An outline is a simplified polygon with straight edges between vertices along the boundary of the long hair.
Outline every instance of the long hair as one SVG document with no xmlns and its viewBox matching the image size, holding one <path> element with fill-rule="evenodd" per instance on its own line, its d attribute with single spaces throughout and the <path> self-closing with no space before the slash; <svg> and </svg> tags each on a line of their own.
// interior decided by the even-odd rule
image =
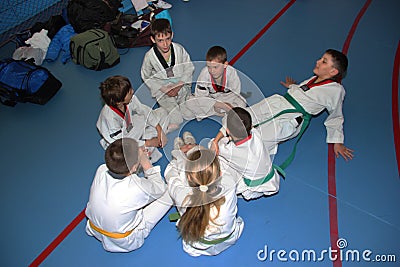
<svg viewBox="0 0 400 267">
<path fill-rule="evenodd" d="M 198 241 L 203 238 L 208 225 L 211 222 L 215 223 L 215 219 L 219 216 L 220 206 L 225 203 L 225 197 L 223 196 L 215 200 L 215 196 L 219 194 L 220 190 L 219 184 L 220 170 L 220 166 L 218 158 L 215 153 L 207 149 L 201 149 L 192 153 L 188 156 L 188 160 L 185 167 L 189 186 L 191 186 L 193 191 L 192 194 L 187 197 L 184 202 L 187 202 L 188 206 L 185 212 L 182 216 L 177 226 L 183 240 L 188 243 L 192 243 Z M 217 214 L 213 219 L 210 214 L 210 211 L 214 206 L 217 210 Z"/>
</svg>

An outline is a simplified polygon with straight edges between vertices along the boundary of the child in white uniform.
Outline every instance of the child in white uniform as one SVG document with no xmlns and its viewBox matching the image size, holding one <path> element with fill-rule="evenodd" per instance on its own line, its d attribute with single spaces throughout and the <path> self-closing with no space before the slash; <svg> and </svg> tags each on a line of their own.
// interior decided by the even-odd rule
<svg viewBox="0 0 400 267">
<path fill-rule="evenodd" d="M 168 111 L 171 123 L 177 128 L 183 121 L 183 119 L 178 105 L 182 103 L 186 100 L 191 90 L 192 78 L 194 67 L 189 55 L 182 45 L 172 42 L 173 34 L 170 23 L 167 19 L 156 19 L 151 25 L 151 39 L 155 45 L 145 54 L 141 69 L 141 75 L 144 82 L 151 92 L 152 97 L 156 98 L 159 105 Z"/>
<path fill-rule="evenodd" d="M 166 110 L 160 108 L 153 110 L 149 107 L 141 103 L 138 98 L 134 95 L 134 91 L 128 78 L 123 76 L 111 76 L 104 81 L 100 85 L 101 94 L 105 104 L 100 113 L 97 123 L 97 128 L 102 138 L 100 142 L 104 149 L 112 142 L 123 137 L 129 137 L 138 141 L 139 145 L 147 147 L 151 156 L 152 163 L 158 161 L 163 155 L 158 151 L 157 147 L 164 147 L 167 141 L 167 138 L 164 131 L 168 128 L 168 116 Z"/>
<path fill-rule="evenodd" d="M 112 252 L 128 252 L 140 248 L 151 231 L 157 223 L 168 211 L 172 205 L 172 201 L 168 194 L 167 187 L 162 178 L 159 166 L 153 167 L 146 154 L 134 139 L 128 138 L 122 138 L 109 145 L 105 152 L 105 158 L 106 164 L 99 166 L 91 186 L 89 199 L 85 213 L 88 219 L 86 226 L 87 235 L 93 236 L 101 242 L 105 250 Z M 140 166 L 143 170 L 146 177 L 140 177 L 135 174 Z"/>
<path fill-rule="evenodd" d="M 195 146 L 186 153 L 175 153 L 176 158 L 166 167 L 165 176 L 168 186 L 169 192 L 176 205 L 181 216 L 177 223 L 177 227 L 182 237 L 183 248 L 185 252 L 192 256 L 209 255 L 217 255 L 236 243 L 243 230 L 244 223 L 241 217 L 237 217 L 237 200 L 235 186 L 238 176 L 234 171 L 222 169 L 214 152 Z"/>
<path fill-rule="evenodd" d="M 233 107 L 246 107 L 246 103 L 244 99 L 240 94 L 241 88 L 241 82 L 236 70 L 228 64 L 226 50 L 220 46 L 213 46 L 207 51 L 206 58 L 206 66 L 201 70 L 196 83 L 194 96 L 190 97 L 190 99 L 180 106 L 184 117 L 187 121 L 195 118 L 200 119 L 214 115 L 223 116 L 226 109 L 224 103 L 226 103 Z"/>
<path fill-rule="evenodd" d="M 218 150 L 220 159 L 225 162 L 242 176 L 237 186 L 237 193 L 242 195 L 244 199 L 248 200 L 257 198 L 266 195 L 271 195 L 279 191 L 280 178 L 276 170 L 272 167 L 272 163 L 268 149 L 264 145 L 259 129 L 253 128 L 250 114 L 244 108 L 236 107 L 227 112 L 227 116 L 225 134 L 221 131 L 210 143 L 212 149 Z"/>
<path fill-rule="evenodd" d="M 327 130 L 327 143 L 333 143 L 336 157 L 340 155 L 346 160 L 353 158 L 353 150 L 347 148 L 344 144 L 343 124 L 344 120 L 342 109 L 345 93 L 344 88 L 340 82 L 344 77 L 347 70 L 348 62 L 347 58 L 343 53 L 329 48 L 317 62 L 313 72 L 316 75 L 296 85 L 294 80 L 287 77 L 285 82 L 280 83 L 288 88 L 287 94 L 297 102 L 305 111 L 311 115 L 317 115 L 326 109 L 329 114 L 324 123 Z M 277 144 L 294 137 L 299 133 L 302 124 L 301 120 L 302 114 L 298 112 L 293 112 L 280 115 L 276 118 L 260 125 L 263 139 L 268 145 L 271 152 L 276 153 Z M 278 113 L 288 109 L 294 109 L 294 106 L 283 96 L 276 94 L 264 99 L 260 102 L 247 108 L 251 115 L 254 123 L 258 124 L 268 120 Z"/>
</svg>

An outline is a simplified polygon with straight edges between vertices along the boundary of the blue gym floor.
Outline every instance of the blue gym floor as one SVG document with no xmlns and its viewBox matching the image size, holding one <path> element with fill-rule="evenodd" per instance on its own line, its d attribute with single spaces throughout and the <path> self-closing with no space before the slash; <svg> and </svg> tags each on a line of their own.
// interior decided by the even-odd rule
<svg viewBox="0 0 400 267">
<path fill-rule="evenodd" d="M 169 10 L 173 20 L 174 41 L 182 44 L 190 54 L 193 61 L 204 61 L 207 49 L 215 44 L 226 47 L 230 61 L 288 4 L 288 9 L 277 18 L 260 38 L 240 55 L 234 63 L 245 81 L 242 91 L 254 91 L 248 100 L 251 105 L 263 98 L 253 90 L 258 89 L 265 96 L 286 92 L 279 82 L 288 75 L 300 81 L 311 76 L 315 62 L 327 48 L 342 50 L 353 24 L 363 7 L 367 7 L 357 26 L 348 48 L 349 68 L 347 76 L 343 81 L 347 94 L 344 106 L 345 122 L 345 144 L 355 150 L 355 159 L 346 163 L 342 158 L 336 159 L 335 171 L 336 195 L 330 195 L 328 189 L 328 146 L 325 142 L 324 113 L 313 119 L 310 126 L 299 144 L 295 160 L 288 168 L 286 179 L 281 181 L 281 189 L 277 195 L 248 202 L 238 199 L 239 215 L 245 220 L 245 229 L 238 243 L 218 256 L 193 258 L 184 253 L 174 224 L 163 218 L 140 249 L 129 253 L 111 253 L 104 251 L 100 243 L 85 233 L 84 228 L 87 219 L 79 220 L 79 216 L 86 205 L 93 176 L 98 166 L 103 163 L 103 154 L 95 124 L 102 105 L 98 88 L 99 83 L 109 76 L 119 74 L 130 78 L 141 101 L 149 105 L 153 104 L 148 91 L 141 90 L 140 68 L 146 47 L 121 50 L 121 63 L 114 68 L 96 72 L 70 62 L 64 65 L 59 61 L 43 64 L 63 83 L 63 87 L 47 105 L 19 104 L 13 108 L 0 105 L 1 131 L 1 218 L 0 266 L 29 266 L 55 240 L 62 240 L 44 259 L 40 266 L 70 267 L 75 266 L 241 266 L 400 266 L 400 182 L 395 143 L 400 137 L 394 135 L 392 115 L 392 98 L 398 98 L 398 83 L 392 96 L 392 80 L 400 71 L 394 67 L 400 36 L 400 2 L 396 0 L 373 0 L 368 6 L 369 0 L 299 0 L 295 1 L 271 0 L 238 1 L 216 0 L 189 1 L 171 0 L 173 7 Z M 318 260 L 323 250 L 329 250 L 336 222 L 343 252 L 359 252 L 360 260 L 350 258 L 332 262 L 326 253 L 322 261 Z M 189 121 L 183 128 L 192 131 L 198 140 L 212 137 L 218 132 L 219 120 Z M 293 141 L 281 145 L 275 161 L 279 164 L 290 151 Z M 317 252 L 317 260 L 301 260 L 301 253 L 310 250 Z M 1 58 L 12 56 L 12 44 L 1 48 Z M 67 236 L 57 238 L 73 221 L 78 223 Z M 329 209 L 329 199 L 337 204 L 337 222 Z M 168 135 L 170 141 L 164 151 L 167 156 L 170 152 L 175 132 Z M 296 262 L 289 257 L 291 251 L 299 251 L 300 259 Z M 362 259 L 362 252 L 371 250 L 370 263 Z M 396 262 L 377 262 L 375 255 L 388 261 L 395 258 Z M 163 170 L 168 160 L 165 156 L 160 162 Z M 400 113 L 397 106 L 394 114 Z"/>
</svg>

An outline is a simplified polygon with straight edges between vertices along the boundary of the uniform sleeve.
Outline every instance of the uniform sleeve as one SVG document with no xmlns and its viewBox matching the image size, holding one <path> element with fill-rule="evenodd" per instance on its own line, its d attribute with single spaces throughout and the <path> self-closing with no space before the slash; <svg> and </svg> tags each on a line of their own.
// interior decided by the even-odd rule
<svg viewBox="0 0 400 267">
<path fill-rule="evenodd" d="M 329 143 L 344 143 L 344 139 L 343 128 L 344 118 L 342 108 L 345 95 L 344 90 L 339 94 L 333 98 L 332 102 L 327 103 L 326 107 L 329 114 L 324 123 L 327 131 L 327 135 L 326 142 Z"/>
<path fill-rule="evenodd" d="M 177 68 L 174 67 L 174 73 L 176 77 L 186 84 L 192 84 L 193 73 L 194 71 L 194 66 L 191 60 L 190 56 L 187 52 L 181 45 L 173 43 L 177 60 L 178 61 L 180 66 Z M 175 74 L 175 69 L 177 69 L 177 71 Z"/>
<path fill-rule="evenodd" d="M 122 136 L 122 128 L 123 126 L 121 120 L 120 120 L 110 112 L 110 109 L 106 106 L 104 106 L 100 114 L 96 125 L 99 132 L 108 144 L 110 144 L 114 141 L 121 138 Z"/>
<path fill-rule="evenodd" d="M 210 80 L 210 76 L 207 67 L 204 67 L 201 71 L 197 79 L 194 95 L 197 97 L 207 97 L 209 94 L 208 85 L 209 87 L 211 83 Z"/>
<path fill-rule="evenodd" d="M 155 166 L 144 172 L 146 177 L 139 177 L 133 174 L 132 179 L 134 180 L 135 186 L 138 186 L 145 196 L 141 198 L 135 198 L 136 205 L 142 207 L 161 197 L 164 193 L 166 191 L 167 187 L 161 176 L 160 166 Z"/>
<path fill-rule="evenodd" d="M 219 155 L 224 158 L 228 160 L 231 153 L 231 147 L 232 143 L 230 143 L 228 137 L 224 137 L 220 139 L 218 143 L 219 149 Z"/>
<path fill-rule="evenodd" d="M 160 89 L 164 84 L 165 86 L 166 80 L 165 82 L 166 77 L 161 77 L 164 75 L 158 67 L 154 65 L 156 59 L 154 55 L 152 48 L 151 50 L 150 50 L 146 53 L 142 64 L 141 71 L 141 76 L 143 80 L 146 85 L 150 90 L 152 97 L 158 98 L 162 96 L 163 94 Z"/>
<path fill-rule="evenodd" d="M 241 91 L 241 82 L 237 72 L 236 69 L 228 65 L 227 76 L 228 89 L 238 95 Z"/>
<path fill-rule="evenodd" d="M 134 96 L 132 99 L 132 104 L 129 106 L 137 113 L 143 115 L 146 119 L 146 124 L 151 126 L 156 127 L 159 122 L 160 119 L 156 116 L 154 114 L 152 109 L 146 105 L 140 102 L 140 100 L 136 97 Z"/>
<path fill-rule="evenodd" d="M 180 170 L 177 163 L 176 158 L 166 167 L 165 174 L 165 178 L 167 182 L 168 186 L 168 190 L 170 195 L 174 202 L 180 212 L 186 208 L 183 208 L 185 200 L 188 194 L 192 191 L 188 184 L 185 176 L 184 171 Z"/>
</svg>

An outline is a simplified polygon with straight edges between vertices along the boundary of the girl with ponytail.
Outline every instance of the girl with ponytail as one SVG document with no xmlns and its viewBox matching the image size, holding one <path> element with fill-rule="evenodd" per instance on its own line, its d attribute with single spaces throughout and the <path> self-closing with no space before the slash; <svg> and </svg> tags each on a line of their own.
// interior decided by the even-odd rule
<svg viewBox="0 0 400 267">
<path fill-rule="evenodd" d="M 180 215 L 176 225 L 182 240 L 184 251 L 192 256 L 209 255 L 217 255 L 229 247 L 235 244 L 243 230 L 244 224 L 242 218 L 237 216 L 236 182 L 241 178 L 234 172 L 221 166 L 218 158 L 214 152 L 199 146 L 195 146 L 184 154 L 182 151 L 173 151 L 174 158 L 167 167 L 165 173 L 165 177 L 167 181 L 170 194 L 174 201 Z"/>
</svg>

